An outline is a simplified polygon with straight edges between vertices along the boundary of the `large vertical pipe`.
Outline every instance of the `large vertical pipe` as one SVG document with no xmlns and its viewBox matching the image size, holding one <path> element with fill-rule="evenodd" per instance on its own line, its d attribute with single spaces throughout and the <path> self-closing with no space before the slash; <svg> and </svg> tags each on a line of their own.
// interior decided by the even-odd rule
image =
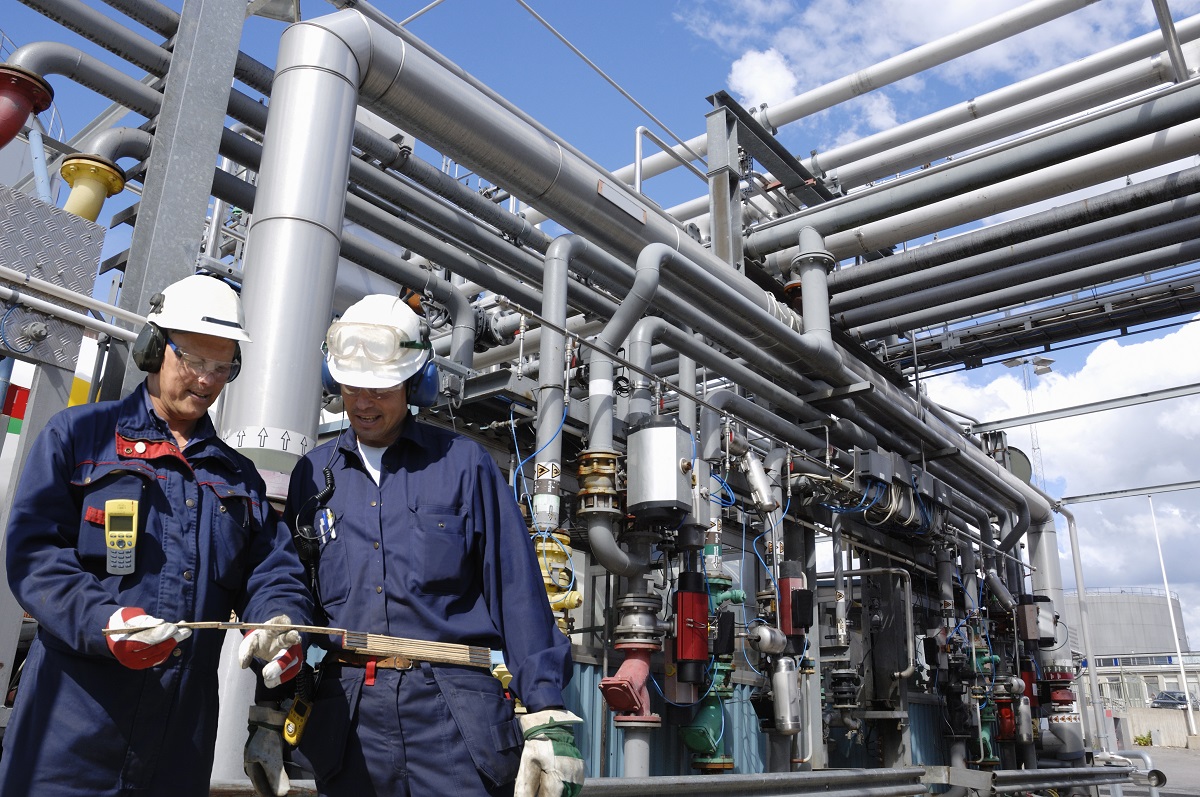
<svg viewBox="0 0 1200 797">
<path fill-rule="evenodd" d="M 246 249 L 243 297 L 250 336 L 255 342 L 244 347 L 245 376 L 228 390 L 221 434 L 267 470 L 287 472 L 315 439 L 319 405 L 294 398 L 312 394 L 320 380 L 319 348 L 331 309 L 345 202 L 343 187 L 347 182 L 360 70 L 358 53 L 370 53 L 370 38 L 361 26 L 319 26 L 301 23 L 289 27 L 282 37 L 268 125 L 264 139 L 260 181 Z M 371 56 L 387 63 L 386 54 Z"/>
</svg>

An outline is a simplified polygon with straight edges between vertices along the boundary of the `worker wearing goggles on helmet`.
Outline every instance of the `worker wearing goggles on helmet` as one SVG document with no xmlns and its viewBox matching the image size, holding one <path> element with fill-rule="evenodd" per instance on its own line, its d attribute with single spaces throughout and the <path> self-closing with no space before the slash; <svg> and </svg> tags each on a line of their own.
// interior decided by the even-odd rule
<svg viewBox="0 0 1200 797">
<path fill-rule="evenodd" d="M 580 719 L 563 708 L 562 690 L 571 673 L 570 643 L 555 625 L 528 532 L 507 481 L 485 448 L 444 428 L 417 421 L 408 411 L 414 380 L 422 379 L 430 354 L 417 314 L 395 296 L 372 295 L 351 306 L 329 329 L 325 342 L 326 366 L 340 387 L 349 427 L 335 440 L 310 451 L 294 468 L 284 516 L 300 539 L 314 548 L 318 602 L 329 625 L 410 639 L 486 646 L 502 652 L 513 677 L 510 687 L 529 712 L 519 720 L 499 681 L 488 670 L 398 657 L 375 657 L 343 650 L 339 640 L 328 641 L 310 717 L 294 757 L 314 774 L 320 795 L 419 795 L 447 793 L 450 782 L 457 797 L 511 794 L 529 797 L 558 781 L 566 797 L 579 793 L 584 770 L 570 727 Z"/>
<path fill-rule="evenodd" d="M 51 418 L 31 448 L 12 507 L 7 533 L 8 575 L 16 599 L 38 623 L 38 636 L 28 654 L 0 759 L 0 794 L 43 796 L 117 794 L 208 796 L 216 740 L 218 673 L 223 634 L 193 634 L 178 621 L 227 621 L 232 613 L 249 622 L 271 622 L 281 628 L 254 631 L 242 641 L 242 667 L 259 658 L 265 679 L 283 681 L 298 671 L 299 637 L 289 623 L 311 623 L 312 603 L 290 534 L 268 503 L 265 486 L 254 465 L 218 437 L 208 411 L 240 367 L 240 345 L 248 340 L 239 295 L 220 279 L 195 274 L 157 293 L 132 355 L 147 378 L 125 399 L 69 408 Z"/>
</svg>

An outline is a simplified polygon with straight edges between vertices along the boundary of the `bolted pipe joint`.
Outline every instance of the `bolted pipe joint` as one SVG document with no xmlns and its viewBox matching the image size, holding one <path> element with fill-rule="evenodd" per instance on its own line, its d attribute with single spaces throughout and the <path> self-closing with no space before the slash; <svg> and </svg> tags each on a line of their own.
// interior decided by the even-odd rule
<svg viewBox="0 0 1200 797">
<path fill-rule="evenodd" d="M 2 64 L 0 68 L 0 149 L 12 141 L 22 129 L 30 114 L 38 114 L 48 109 L 52 102 L 54 94 L 52 87 L 45 79 L 30 70 L 10 64 Z"/>
</svg>

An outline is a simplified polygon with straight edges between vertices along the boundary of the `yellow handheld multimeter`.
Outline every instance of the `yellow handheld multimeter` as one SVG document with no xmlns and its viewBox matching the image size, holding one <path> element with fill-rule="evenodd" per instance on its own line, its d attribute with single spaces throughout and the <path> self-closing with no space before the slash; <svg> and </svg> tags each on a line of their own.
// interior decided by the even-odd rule
<svg viewBox="0 0 1200 797">
<path fill-rule="evenodd" d="M 138 501 L 128 499 L 111 499 L 105 502 L 105 533 L 107 554 L 106 563 L 108 573 L 115 575 L 127 575 L 134 572 L 135 564 L 135 552 L 138 529 Z"/>
</svg>

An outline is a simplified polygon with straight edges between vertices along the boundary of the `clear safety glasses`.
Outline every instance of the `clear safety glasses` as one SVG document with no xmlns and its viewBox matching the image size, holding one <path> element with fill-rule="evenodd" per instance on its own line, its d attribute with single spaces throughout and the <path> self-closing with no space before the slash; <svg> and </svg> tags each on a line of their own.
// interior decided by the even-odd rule
<svg viewBox="0 0 1200 797">
<path fill-rule="evenodd" d="M 240 368 L 240 363 L 208 359 L 185 352 L 171 339 L 167 337 L 167 343 L 184 367 L 192 376 L 199 377 L 207 375 L 217 380 L 230 381 L 235 378 Z"/>
<path fill-rule="evenodd" d="M 396 328 L 382 325 L 347 322 L 335 322 L 330 326 L 325 343 L 325 350 L 329 356 L 342 360 L 353 358 L 359 354 L 372 363 L 387 364 L 399 359 L 406 350 L 424 350 L 432 347 L 428 342 L 408 340 Z"/>
</svg>

